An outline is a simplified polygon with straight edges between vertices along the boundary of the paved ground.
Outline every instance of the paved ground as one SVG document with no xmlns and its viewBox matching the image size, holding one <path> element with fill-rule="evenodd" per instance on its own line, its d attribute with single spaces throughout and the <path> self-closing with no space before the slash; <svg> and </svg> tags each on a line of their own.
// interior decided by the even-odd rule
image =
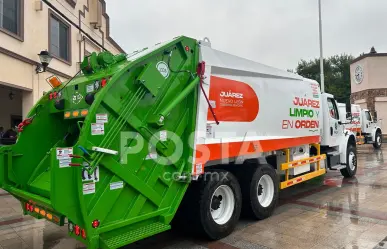
<svg viewBox="0 0 387 249">
<path fill-rule="evenodd" d="M 243 248 L 249 249 L 260 248 L 306 248 L 314 249 L 325 248 L 378 249 L 387 248 L 387 144 L 382 151 L 375 152 L 372 147 L 366 146 L 359 147 L 359 167 L 357 177 L 349 180 L 344 180 L 339 172 L 329 172 L 324 178 L 300 185 L 281 192 L 279 205 L 274 216 L 262 221 L 241 220 L 237 229 L 231 236 L 216 242 L 210 242 L 174 231 L 164 233 L 126 247 L 125 249 L 136 248 L 140 249 L 157 248 L 171 249 L 176 248 L 192 248 L 228 249 Z M 61 228 L 44 221 L 22 216 L 19 203 L 5 192 L 0 192 L 0 249 L 22 249 L 26 248 L 41 249 L 62 249 L 85 248 L 83 245 L 66 236 L 66 227 Z"/>
</svg>

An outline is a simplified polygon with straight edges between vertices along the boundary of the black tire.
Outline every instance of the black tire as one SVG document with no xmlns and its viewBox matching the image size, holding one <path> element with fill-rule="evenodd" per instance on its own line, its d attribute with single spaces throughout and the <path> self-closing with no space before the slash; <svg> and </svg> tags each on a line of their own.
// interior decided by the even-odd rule
<svg viewBox="0 0 387 249">
<path fill-rule="evenodd" d="M 243 183 L 242 191 L 243 195 L 243 212 L 247 214 L 247 215 L 256 219 L 261 220 L 271 216 L 276 207 L 278 201 L 279 191 L 279 181 L 275 169 L 271 166 L 267 164 L 263 164 L 250 169 L 252 170 L 251 175 L 246 174 Z M 262 191 L 262 184 L 259 188 L 258 184 L 263 175 L 270 177 L 266 179 L 271 179 L 273 186 L 273 197 L 269 205 L 262 206 L 257 197 L 263 193 L 258 191 Z"/>
<path fill-rule="evenodd" d="M 375 142 L 373 143 L 373 147 L 376 149 L 380 149 L 382 145 L 382 135 L 378 130 L 375 135 Z M 378 142 L 379 141 L 381 142 Z"/>
<path fill-rule="evenodd" d="M 347 148 L 346 162 L 346 168 L 340 170 L 342 175 L 345 177 L 353 177 L 355 174 L 356 176 L 357 168 L 357 151 L 355 146 L 351 144 L 349 144 Z M 350 154 L 354 153 L 354 159 L 353 157 L 354 162 L 354 169 L 351 169 L 350 162 L 349 163 Z"/>
<path fill-rule="evenodd" d="M 217 240 L 225 237 L 232 233 L 238 223 L 241 211 L 242 203 L 242 196 L 239 183 L 236 177 L 230 172 L 223 170 L 214 170 L 210 172 L 207 172 L 202 178 L 197 189 L 198 190 L 196 202 L 192 208 L 195 214 L 195 222 L 200 233 L 204 235 L 209 239 L 213 240 Z M 223 224 L 218 224 L 213 218 L 211 214 L 211 206 L 213 198 L 213 195 L 219 186 L 226 186 L 230 188 L 234 196 L 234 208 L 231 216 L 229 220 Z M 226 200 L 220 200 L 221 202 Z"/>
</svg>

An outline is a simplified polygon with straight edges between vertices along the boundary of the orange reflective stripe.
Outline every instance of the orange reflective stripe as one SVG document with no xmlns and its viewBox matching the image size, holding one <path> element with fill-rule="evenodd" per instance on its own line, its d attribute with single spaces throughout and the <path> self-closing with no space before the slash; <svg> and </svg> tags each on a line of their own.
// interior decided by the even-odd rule
<svg viewBox="0 0 387 249">
<path fill-rule="evenodd" d="M 225 143 L 203 144 L 199 144 L 196 146 L 195 165 L 200 164 L 205 165 L 209 161 L 218 160 L 224 158 L 230 158 L 252 154 L 260 152 L 266 152 L 285 149 L 302 145 L 315 143 L 319 143 L 321 137 L 317 136 L 308 136 L 306 137 L 284 138 L 266 140 L 246 141 L 235 142 Z"/>
</svg>

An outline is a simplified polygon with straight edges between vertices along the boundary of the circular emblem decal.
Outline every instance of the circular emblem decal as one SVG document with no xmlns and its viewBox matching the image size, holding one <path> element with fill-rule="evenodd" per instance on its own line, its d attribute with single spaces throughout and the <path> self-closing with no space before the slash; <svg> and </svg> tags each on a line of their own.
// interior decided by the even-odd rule
<svg viewBox="0 0 387 249">
<path fill-rule="evenodd" d="M 163 61 L 161 61 L 157 63 L 156 66 L 157 69 L 164 78 L 168 78 L 168 77 L 170 73 L 170 71 L 167 64 Z"/>
<path fill-rule="evenodd" d="M 79 92 L 75 92 L 72 97 L 72 102 L 75 104 L 79 104 L 80 102 L 83 98 L 83 97 Z"/>
</svg>

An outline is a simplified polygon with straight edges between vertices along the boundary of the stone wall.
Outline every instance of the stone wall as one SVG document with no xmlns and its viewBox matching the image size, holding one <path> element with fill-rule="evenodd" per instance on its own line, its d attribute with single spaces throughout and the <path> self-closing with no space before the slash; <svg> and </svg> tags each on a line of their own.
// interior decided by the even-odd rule
<svg viewBox="0 0 387 249">
<path fill-rule="evenodd" d="M 372 114 L 375 110 L 375 97 L 386 97 L 387 95 L 387 88 L 383 88 L 385 89 L 370 89 L 357 92 L 351 94 L 351 102 L 353 105 L 355 101 L 358 100 L 365 99 L 367 104 L 367 110 L 368 108 L 371 112 Z"/>
</svg>

